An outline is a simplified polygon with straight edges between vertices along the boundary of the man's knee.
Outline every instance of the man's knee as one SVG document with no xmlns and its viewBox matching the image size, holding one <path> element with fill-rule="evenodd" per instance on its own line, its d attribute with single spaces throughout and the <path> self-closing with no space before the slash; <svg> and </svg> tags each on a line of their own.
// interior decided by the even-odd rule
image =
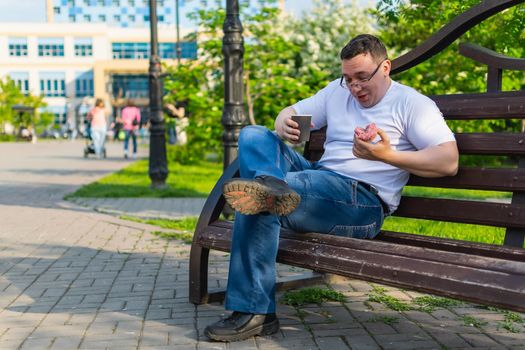
<svg viewBox="0 0 525 350">
<path fill-rule="evenodd" d="M 254 146 L 260 145 L 263 141 L 269 138 L 275 139 L 276 137 L 269 129 L 263 126 L 257 125 L 249 125 L 242 128 L 239 136 L 239 147 Z"/>
</svg>

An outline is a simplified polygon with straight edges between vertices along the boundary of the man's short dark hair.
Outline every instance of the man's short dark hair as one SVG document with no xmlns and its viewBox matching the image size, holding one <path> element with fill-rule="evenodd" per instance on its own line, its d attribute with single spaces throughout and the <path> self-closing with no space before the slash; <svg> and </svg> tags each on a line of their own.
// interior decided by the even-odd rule
<svg viewBox="0 0 525 350">
<path fill-rule="evenodd" d="M 341 60 L 347 60 L 352 58 L 361 54 L 370 54 L 374 60 L 374 61 L 378 62 L 387 58 L 387 52 L 385 47 L 383 43 L 376 37 L 372 35 L 368 34 L 362 34 L 355 37 L 349 41 L 341 51 L 340 56 Z"/>
</svg>

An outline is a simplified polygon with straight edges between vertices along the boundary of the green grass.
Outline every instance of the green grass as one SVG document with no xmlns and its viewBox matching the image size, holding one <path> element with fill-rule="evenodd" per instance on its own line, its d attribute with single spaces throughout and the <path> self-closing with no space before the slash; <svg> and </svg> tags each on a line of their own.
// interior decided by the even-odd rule
<svg viewBox="0 0 525 350">
<path fill-rule="evenodd" d="M 508 192 L 490 191 L 476 190 L 453 189 L 439 188 L 419 187 L 413 186 L 405 186 L 403 190 L 403 195 L 418 197 L 447 198 L 464 199 L 479 200 L 483 200 L 489 198 L 510 198 L 512 193 Z"/>
<path fill-rule="evenodd" d="M 197 217 L 188 217 L 180 219 L 145 219 L 128 216 L 121 216 L 120 218 L 125 220 L 143 223 L 156 226 L 167 229 L 177 230 L 177 232 L 156 231 L 150 232 L 156 236 L 165 239 L 170 240 L 174 239 L 183 241 L 184 243 L 191 244 L 193 239 L 193 235 L 198 219 Z"/>
<path fill-rule="evenodd" d="M 461 305 L 462 303 L 461 301 L 453 299 L 443 297 L 431 296 L 424 296 L 420 297 L 416 297 L 413 301 L 413 303 L 419 306 L 419 310 L 424 312 L 431 313 L 437 308 L 447 308 Z"/>
<path fill-rule="evenodd" d="M 194 232 L 199 217 L 187 217 L 180 219 L 164 219 L 160 218 L 156 219 L 145 219 L 129 216 L 124 215 L 119 218 L 126 220 L 143 223 L 158 226 L 162 228 L 171 229 L 189 232 Z"/>
<path fill-rule="evenodd" d="M 479 328 L 487 324 L 488 322 L 480 320 L 468 315 L 464 315 L 458 318 L 462 321 L 464 321 L 463 322 L 465 326 L 469 326 Z"/>
<path fill-rule="evenodd" d="M 182 241 L 187 244 L 191 244 L 193 240 L 193 234 L 188 233 L 172 232 L 157 231 L 153 231 L 152 234 L 158 237 L 169 240 L 178 240 Z"/>
<path fill-rule="evenodd" d="M 505 228 L 500 228 L 488 226 L 467 224 L 455 223 L 418 219 L 412 219 L 397 217 L 386 218 L 382 229 L 388 231 L 407 232 L 429 236 L 446 238 L 492 244 L 502 245 L 504 240 L 505 232 Z"/>
<path fill-rule="evenodd" d="M 446 238 L 499 245 L 503 244 L 506 229 L 490 226 L 456 223 L 419 219 L 395 217 L 388 217 L 383 226 L 383 230 L 389 231 L 406 232 L 429 236 Z M 510 198 L 511 194 L 507 192 L 453 189 L 433 188 L 429 188 L 410 186 L 406 186 L 403 191 L 403 195 L 407 195 L 417 197 L 448 198 L 478 200 L 484 200 L 492 198 Z"/>
<path fill-rule="evenodd" d="M 367 320 L 366 322 L 369 323 L 381 322 L 388 325 L 392 325 L 399 322 L 399 321 L 398 317 L 392 316 L 376 316 Z"/>
<path fill-rule="evenodd" d="M 289 291 L 285 292 L 281 300 L 282 303 L 288 305 L 298 307 L 302 306 L 306 304 L 321 304 L 326 301 L 335 301 L 342 302 L 346 301 L 346 297 L 342 294 L 336 291 L 329 289 L 315 287 L 311 287 L 295 291 Z"/>
<path fill-rule="evenodd" d="M 222 165 L 218 163 L 205 162 L 195 165 L 183 165 L 171 162 L 169 164 L 169 174 L 167 181 L 168 188 L 163 190 L 154 190 L 150 188 L 150 180 L 148 174 L 148 160 L 140 160 L 119 171 L 91 184 L 87 185 L 66 197 L 119 198 L 117 197 L 206 197 L 209 193 L 222 173 Z M 387 217 L 382 229 L 389 231 L 406 232 L 424 235 L 500 245 L 503 244 L 505 229 L 487 226 L 444 222 L 419 219 L 412 219 L 396 217 Z M 404 195 L 443 198 L 452 198 L 481 200 L 489 198 L 508 198 L 511 193 L 491 191 L 447 189 L 407 186 L 404 190 Z"/>
<path fill-rule="evenodd" d="M 368 301 L 382 304 L 388 308 L 395 311 L 408 311 L 413 309 L 412 306 L 394 297 L 386 294 L 386 289 L 379 287 L 375 286 L 369 295 Z"/>
<path fill-rule="evenodd" d="M 165 197 L 206 197 L 212 189 L 222 173 L 222 164 L 218 163 L 205 162 L 195 165 L 183 165 L 176 163 L 170 162 L 168 166 L 169 170 L 169 174 L 166 182 L 168 188 L 161 190 L 155 190 L 150 188 L 151 182 L 148 175 L 148 160 L 140 160 L 131 164 L 127 167 L 113 174 L 107 176 L 93 183 L 84 186 L 66 197 L 118 198 L 123 197 L 154 197 L 158 198 Z"/>
</svg>

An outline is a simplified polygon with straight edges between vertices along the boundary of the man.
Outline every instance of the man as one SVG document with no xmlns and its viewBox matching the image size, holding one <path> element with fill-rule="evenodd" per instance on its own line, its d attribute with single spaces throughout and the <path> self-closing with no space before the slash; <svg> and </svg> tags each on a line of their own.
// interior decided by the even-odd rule
<svg viewBox="0 0 525 350">
<path fill-rule="evenodd" d="M 371 239 L 379 233 L 384 218 L 397 208 L 403 187 L 407 181 L 410 173 L 427 177 L 450 176 L 457 174 L 458 154 L 455 139 L 434 102 L 412 89 L 391 80 L 389 76 L 391 66 L 384 45 L 372 35 L 359 35 L 351 40 L 340 52 L 342 76 L 314 95 L 282 110 L 275 121 L 275 134 L 260 126 L 249 126 L 242 129 L 239 140 L 240 179 L 232 179 L 224 185 L 224 195 L 229 204 L 237 211 L 234 224 L 229 275 L 225 307 L 233 312 L 230 316 L 207 327 L 204 333 L 211 339 L 221 341 L 237 341 L 256 335 L 272 334 L 278 331 L 279 323 L 275 313 L 275 262 L 278 246 L 280 228 L 284 227 L 300 232 L 316 232 L 350 237 Z M 298 124 L 290 118 L 295 114 L 311 114 L 313 127 L 317 129 L 327 126 L 325 151 L 320 161 L 312 164 L 295 152 L 280 139 L 296 144 L 300 134 Z M 363 127 L 374 122 L 378 128 L 378 137 L 368 142 L 360 140 L 354 133 L 355 127 Z"/>
</svg>

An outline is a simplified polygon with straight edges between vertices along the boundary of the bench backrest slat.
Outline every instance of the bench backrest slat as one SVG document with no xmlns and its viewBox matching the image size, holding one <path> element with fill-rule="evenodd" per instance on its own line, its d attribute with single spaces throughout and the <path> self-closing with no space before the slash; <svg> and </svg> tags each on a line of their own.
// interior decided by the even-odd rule
<svg viewBox="0 0 525 350">
<path fill-rule="evenodd" d="M 525 169 L 512 168 L 502 169 L 460 167 L 458 174 L 453 177 L 425 178 L 411 175 L 408 185 L 417 186 L 449 188 L 471 189 L 515 192 L 518 191 L 525 191 Z"/>
<path fill-rule="evenodd" d="M 525 156 L 525 133 L 495 133 L 460 133 L 455 135 L 460 153 L 460 154 L 497 155 L 518 155 Z"/>
<path fill-rule="evenodd" d="M 397 216 L 426 219 L 475 224 L 505 227 L 525 228 L 525 205 L 510 204 L 464 200 L 440 199 L 434 198 L 412 197 L 404 196 L 395 214 Z"/>
<path fill-rule="evenodd" d="M 525 94 L 521 91 L 516 92 L 506 92 L 494 93 L 472 94 L 438 95 L 428 97 L 434 100 L 446 119 L 451 120 L 484 119 L 508 119 L 525 118 Z"/>
<path fill-rule="evenodd" d="M 525 156 L 525 133 L 459 133 L 455 135 L 458 143 L 458 147 L 461 154 L 498 155 L 518 155 Z M 312 133 L 310 141 L 307 145 L 305 151 L 305 156 L 310 160 L 319 160 L 324 150 L 323 146 L 325 139 L 325 131 L 324 129 L 319 132 Z"/>
</svg>

